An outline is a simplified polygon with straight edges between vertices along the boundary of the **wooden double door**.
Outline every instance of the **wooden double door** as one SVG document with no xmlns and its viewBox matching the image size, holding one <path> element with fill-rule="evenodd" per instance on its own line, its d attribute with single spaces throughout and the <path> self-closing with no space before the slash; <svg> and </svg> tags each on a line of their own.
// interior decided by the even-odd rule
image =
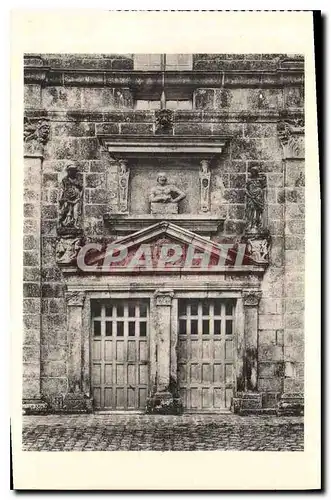
<svg viewBox="0 0 331 500">
<path fill-rule="evenodd" d="M 144 411 L 149 388 L 150 357 L 149 352 L 150 321 L 149 300 L 114 300 L 94 301 L 92 305 L 92 348 L 91 359 L 92 391 L 95 409 L 117 411 Z M 185 411 L 214 412 L 230 408 L 234 387 L 234 334 L 235 304 L 234 300 L 204 299 L 178 299 L 177 338 L 177 372 L 179 389 Z"/>
</svg>

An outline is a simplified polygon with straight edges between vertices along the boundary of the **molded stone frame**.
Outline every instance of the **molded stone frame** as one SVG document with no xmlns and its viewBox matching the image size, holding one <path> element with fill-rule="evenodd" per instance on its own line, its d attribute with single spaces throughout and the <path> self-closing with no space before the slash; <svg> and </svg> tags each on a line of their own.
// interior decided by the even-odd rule
<svg viewBox="0 0 331 500">
<path fill-rule="evenodd" d="M 256 320 L 257 306 L 245 306 L 245 286 L 250 285 L 250 294 L 260 295 L 259 287 L 260 277 L 250 274 L 240 279 L 222 275 L 209 277 L 208 283 L 203 283 L 194 276 L 188 277 L 184 282 L 171 276 L 164 276 L 165 285 L 161 288 L 157 277 L 139 275 L 134 277 L 118 276 L 111 290 L 109 290 L 109 277 L 84 276 L 77 279 L 77 276 L 67 274 L 68 349 L 69 355 L 68 375 L 70 391 L 64 399 L 63 411 L 72 412 L 88 412 L 93 410 L 91 387 L 90 348 L 91 344 L 91 299 L 148 299 L 150 303 L 149 354 L 149 395 L 145 412 L 165 414 L 179 414 L 183 410 L 177 387 L 177 339 L 178 299 L 185 298 L 232 298 L 236 299 L 235 320 L 236 341 L 235 374 L 234 386 L 236 396 L 254 377 L 248 375 L 246 359 L 247 355 L 247 347 L 257 341 L 257 324 Z M 250 308 L 254 309 L 253 316 Z"/>
</svg>

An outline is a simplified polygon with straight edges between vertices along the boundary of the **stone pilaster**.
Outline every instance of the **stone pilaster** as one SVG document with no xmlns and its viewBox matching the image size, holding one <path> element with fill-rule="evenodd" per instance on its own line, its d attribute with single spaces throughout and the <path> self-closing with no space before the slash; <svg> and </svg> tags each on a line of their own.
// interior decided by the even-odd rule
<svg viewBox="0 0 331 500">
<path fill-rule="evenodd" d="M 147 406 L 147 412 L 152 413 L 168 414 L 179 413 L 181 410 L 180 400 L 174 392 L 171 381 L 171 319 L 172 305 L 174 294 L 173 290 L 167 289 L 160 289 L 155 292 L 153 303 L 155 307 L 154 316 L 155 320 L 154 331 L 156 338 L 156 389 L 149 399 Z"/>
<path fill-rule="evenodd" d="M 284 318 L 284 391 L 279 401 L 278 414 L 302 414 L 304 407 L 304 310 L 304 268 L 305 250 L 304 246 L 305 222 L 305 169 L 304 120 L 302 116 L 297 118 L 286 118 L 278 124 L 278 135 L 283 153 L 284 175 L 284 216 L 285 222 L 284 243 L 285 247 Z"/>
<path fill-rule="evenodd" d="M 244 333 L 243 346 L 240 351 L 243 355 L 242 370 L 240 374 L 240 388 L 243 392 L 237 392 L 236 396 L 233 401 L 233 412 L 243 414 L 259 411 L 262 407 L 262 395 L 258 391 L 258 308 L 262 293 L 261 291 L 253 289 L 244 289 L 242 293 L 242 306 Z"/>
<path fill-rule="evenodd" d="M 23 413 L 38 413 L 47 411 L 47 403 L 42 399 L 41 390 L 41 369 L 40 362 L 41 340 L 41 197 L 43 150 L 49 136 L 49 126 L 47 120 L 43 118 L 38 118 L 31 120 L 26 118 L 24 122 L 24 226 L 23 253 L 23 309 L 24 313 L 23 366 Z"/>
<path fill-rule="evenodd" d="M 82 337 L 83 327 L 83 309 L 85 298 L 85 292 L 70 291 L 66 293 L 67 309 L 68 353 L 68 392 L 63 401 L 63 410 L 72 413 L 84 413 L 92 410 L 92 405 L 90 399 L 86 397 L 83 391 L 82 355 L 83 343 Z"/>
</svg>

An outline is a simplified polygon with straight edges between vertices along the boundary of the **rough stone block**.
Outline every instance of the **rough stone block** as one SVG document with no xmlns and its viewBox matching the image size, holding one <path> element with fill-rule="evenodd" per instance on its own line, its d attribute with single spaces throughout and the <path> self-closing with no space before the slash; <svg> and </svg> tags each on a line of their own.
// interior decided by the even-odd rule
<svg viewBox="0 0 331 500">
<path fill-rule="evenodd" d="M 43 395 L 48 396 L 63 394 L 66 394 L 68 390 L 68 384 L 67 377 L 41 377 L 41 391 Z"/>
<path fill-rule="evenodd" d="M 292 236 L 286 235 L 285 242 L 285 250 L 289 250 L 304 251 L 305 243 L 303 238 L 299 236 Z"/>
<path fill-rule="evenodd" d="M 211 135 L 212 133 L 212 123 L 188 124 L 179 123 L 174 125 L 174 134 L 177 135 Z"/>
<path fill-rule="evenodd" d="M 246 173 L 247 169 L 247 162 L 244 160 L 234 160 L 228 161 L 230 160 L 225 160 L 222 165 L 222 172 L 229 172 L 230 174 L 239 173 Z"/>
<path fill-rule="evenodd" d="M 42 284 L 42 294 L 43 298 L 56 297 L 63 297 L 64 295 L 64 291 L 65 289 L 64 284 L 56 283 L 50 283 L 46 284 Z"/>
<path fill-rule="evenodd" d="M 292 203 L 286 205 L 286 210 L 285 215 L 286 219 L 304 219 L 305 217 L 305 206 L 302 204 L 297 204 L 299 203 L 292 204 Z"/>
<path fill-rule="evenodd" d="M 24 87 L 24 107 L 27 108 L 40 108 L 41 106 L 41 87 L 40 85 L 32 84 L 25 84 Z"/>
<path fill-rule="evenodd" d="M 78 87 L 57 87 L 47 86 L 43 89 L 42 98 L 43 107 L 48 110 L 65 110 L 74 108 L 79 109 L 82 107 L 82 102 L 81 98 L 82 88 Z"/>
<path fill-rule="evenodd" d="M 283 218 L 284 210 L 283 206 L 278 204 L 271 204 L 269 205 L 268 206 L 268 219 L 273 220 L 278 220 Z"/>
<path fill-rule="evenodd" d="M 283 361 L 283 347 L 275 345 L 267 344 L 261 344 L 258 348 L 258 358 L 260 362 L 263 361 Z"/>
<path fill-rule="evenodd" d="M 95 129 L 96 127 L 94 123 L 86 122 L 72 122 L 68 121 L 66 122 L 51 122 L 51 131 L 52 137 L 57 136 L 81 137 L 82 136 L 95 136 Z"/>
<path fill-rule="evenodd" d="M 45 363 L 49 361 L 65 361 L 67 356 L 67 346 L 65 345 L 53 344 L 45 344 L 41 346 L 41 358 L 43 361 Z"/>
<path fill-rule="evenodd" d="M 241 205 L 237 204 L 239 205 L 229 205 L 228 210 L 228 218 L 232 220 L 241 220 L 245 218 L 245 205 Z"/>
<path fill-rule="evenodd" d="M 272 315 L 266 314 L 260 314 L 259 317 L 259 328 L 263 330 L 265 330 L 270 329 L 275 330 L 279 329 L 283 327 L 283 318 L 281 314 L 270 314 Z"/>
<path fill-rule="evenodd" d="M 299 282 L 296 280 L 290 281 L 292 280 L 288 280 L 286 283 L 285 290 L 284 290 L 286 298 L 287 297 L 304 297 L 305 291 L 305 286 L 303 282 Z"/>
<path fill-rule="evenodd" d="M 278 329 L 280 330 L 276 330 L 276 345 L 281 346 L 285 345 L 284 344 L 284 330 L 282 329 Z"/>
<path fill-rule="evenodd" d="M 58 137 L 48 143 L 45 148 L 45 158 L 50 159 L 56 159 L 75 160 L 79 159 L 86 160 L 99 158 L 100 148 L 97 138 L 88 137 L 72 138 L 64 137 L 62 138 Z"/>
<path fill-rule="evenodd" d="M 38 234 L 39 224 L 39 220 L 35 219 L 25 219 L 23 223 L 23 230 L 24 234 Z"/>
<path fill-rule="evenodd" d="M 35 378 L 27 377 L 23 375 L 22 381 L 22 385 L 23 399 L 30 399 L 38 397 L 40 394 L 40 383 L 39 379 Z"/>
<path fill-rule="evenodd" d="M 28 314 L 40 314 L 40 306 L 41 306 L 39 298 L 24 298 L 23 301 L 23 313 Z"/>
<path fill-rule="evenodd" d="M 23 314 L 23 324 L 25 329 L 36 329 L 40 328 L 40 314 L 38 313 L 36 314 Z"/>
<path fill-rule="evenodd" d="M 23 332 L 23 345 L 33 344 L 37 344 L 40 340 L 40 328 L 36 329 L 38 330 L 26 329 L 24 329 Z"/>
<path fill-rule="evenodd" d="M 40 267 L 38 266 L 34 267 L 24 267 L 23 270 L 23 280 L 26 282 L 36 282 L 38 283 L 40 279 Z"/>
<path fill-rule="evenodd" d="M 280 392 L 282 389 L 282 378 L 273 377 L 271 378 L 259 378 L 258 383 L 259 392 L 260 391 L 276 391 Z"/>
<path fill-rule="evenodd" d="M 285 107 L 296 107 L 294 108 L 303 107 L 304 105 L 304 91 L 303 87 L 285 87 L 284 90 L 285 103 Z"/>
<path fill-rule="evenodd" d="M 65 361 L 59 360 L 61 361 L 46 361 L 48 362 L 41 361 L 41 376 L 46 377 L 66 377 L 66 370 L 67 370 Z"/>
<path fill-rule="evenodd" d="M 283 187 L 283 174 L 269 173 L 267 175 L 267 180 L 268 186 L 273 187 Z"/>
<path fill-rule="evenodd" d="M 269 299 L 271 298 L 261 298 L 259 306 L 259 310 L 260 314 L 264 315 L 273 314 L 282 314 L 282 310 L 283 302 L 281 298 L 275 299 L 276 298 Z"/>
<path fill-rule="evenodd" d="M 274 330 L 263 330 L 259 329 L 258 334 L 259 344 L 275 344 L 276 342 L 276 331 Z"/>
<path fill-rule="evenodd" d="M 304 300 L 300 299 L 288 298 L 286 298 L 285 303 L 285 311 L 288 313 L 301 313 L 304 311 L 305 307 Z"/>
<path fill-rule="evenodd" d="M 215 108 L 215 90 L 213 89 L 198 89 L 194 91 L 193 97 L 194 107 L 197 109 L 202 109 L 206 110 Z"/>
<path fill-rule="evenodd" d="M 28 363 L 37 363 L 38 365 L 40 358 L 40 346 L 38 342 L 34 344 L 24 345 L 23 346 L 23 362 Z"/>
<path fill-rule="evenodd" d="M 284 332 L 284 345 L 290 347 L 298 345 L 299 346 L 303 346 L 304 342 L 304 332 L 303 328 L 295 328 L 293 329 L 287 328 Z"/>
<path fill-rule="evenodd" d="M 277 131 L 276 124 L 274 123 L 268 123 L 265 122 L 261 123 L 245 123 L 244 126 L 244 136 L 246 137 L 253 138 L 272 137 L 277 136 Z"/>
<path fill-rule="evenodd" d="M 233 189 L 225 189 L 224 192 L 224 199 L 229 203 L 238 204 L 242 203 L 242 205 L 245 201 L 245 190 L 243 189 L 235 189 L 231 188 Z"/>
<path fill-rule="evenodd" d="M 288 220 L 286 223 L 285 230 L 286 234 L 300 234 L 304 235 L 305 233 L 305 222 L 302 220 L 295 219 L 293 220 Z"/>
<path fill-rule="evenodd" d="M 121 123 L 120 126 L 120 134 L 137 135 L 151 135 L 153 132 L 153 124 L 141 123 Z"/>
<path fill-rule="evenodd" d="M 292 346 L 284 346 L 284 360 L 287 361 L 300 362 L 304 362 L 304 346 L 299 344 Z"/>
<path fill-rule="evenodd" d="M 303 393 L 304 389 L 304 382 L 302 379 L 294 378 L 285 378 L 284 381 L 284 392 L 294 393 L 296 392 Z"/>
<path fill-rule="evenodd" d="M 36 283 L 24 283 L 23 286 L 23 296 L 26 297 L 40 297 L 40 285 Z"/>
<path fill-rule="evenodd" d="M 244 189 L 246 184 L 247 179 L 246 174 L 230 174 L 230 188 Z"/>
<path fill-rule="evenodd" d="M 225 233 L 229 235 L 239 235 L 243 233 L 245 226 L 246 225 L 244 221 L 235 221 L 229 220 L 225 222 Z"/>
</svg>

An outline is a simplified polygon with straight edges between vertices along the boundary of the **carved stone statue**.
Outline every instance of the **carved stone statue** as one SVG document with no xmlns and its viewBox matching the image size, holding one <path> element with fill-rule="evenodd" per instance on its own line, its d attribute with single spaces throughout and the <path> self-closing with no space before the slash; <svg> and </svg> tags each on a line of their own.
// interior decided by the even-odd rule
<svg viewBox="0 0 331 500">
<path fill-rule="evenodd" d="M 247 182 L 246 187 L 246 231 L 252 233 L 258 233 L 262 228 L 263 222 L 262 218 L 265 207 L 265 196 L 266 178 L 264 175 L 260 175 L 258 170 L 255 166 L 250 169 L 250 178 Z"/>
<path fill-rule="evenodd" d="M 167 178 L 165 173 L 159 173 L 157 177 L 157 185 L 152 188 L 150 194 L 149 200 L 151 204 L 151 213 L 178 213 L 178 203 L 187 196 L 181 189 L 180 190 L 177 186 L 167 183 Z"/>
<path fill-rule="evenodd" d="M 83 190 L 83 186 L 77 167 L 71 164 L 66 167 L 67 175 L 62 179 L 61 192 L 59 202 L 59 208 L 58 231 L 61 234 L 66 234 L 77 233 L 81 231 L 82 198 Z"/>
</svg>

